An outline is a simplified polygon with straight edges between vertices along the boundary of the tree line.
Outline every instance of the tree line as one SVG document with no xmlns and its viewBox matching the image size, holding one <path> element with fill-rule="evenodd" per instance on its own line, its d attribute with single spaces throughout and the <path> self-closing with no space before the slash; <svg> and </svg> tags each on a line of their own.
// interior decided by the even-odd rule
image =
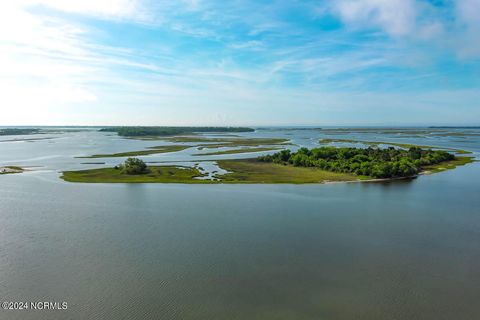
<svg viewBox="0 0 480 320">
<path fill-rule="evenodd" d="M 119 136 L 167 136 L 185 134 L 190 134 L 199 132 L 206 133 L 229 132 L 251 132 L 255 131 L 254 129 L 245 127 L 109 127 L 98 130 L 104 132 L 117 132 Z"/>
<path fill-rule="evenodd" d="M 408 149 L 399 149 L 391 147 L 384 149 L 370 147 L 365 149 L 361 148 L 348 148 L 322 147 L 313 149 L 301 148 L 295 153 L 288 150 L 283 150 L 272 155 L 259 156 L 258 160 L 264 162 L 270 162 L 301 167 L 316 167 L 327 171 L 349 173 L 377 178 L 384 178 L 407 177 L 413 176 L 421 172 L 424 166 L 435 164 L 455 159 L 454 155 L 447 152 L 438 150 L 424 149 L 417 147 L 412 147 Z"/>
<path fill-rule="evenodd" d="M 26 135 L 35 134 L 39 133 L 40 129 L 34 128 L 2 128 L 4 129 L 0 129 L 0 136 L 13 135 Z"/>
</svg>

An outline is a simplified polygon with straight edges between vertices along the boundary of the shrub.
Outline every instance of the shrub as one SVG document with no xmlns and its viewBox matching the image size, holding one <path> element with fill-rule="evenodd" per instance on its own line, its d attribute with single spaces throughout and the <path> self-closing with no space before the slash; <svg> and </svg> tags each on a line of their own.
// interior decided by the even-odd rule
<svg viewBox="0 0 480 320">
<path fill-rule="evenodd" d="M 136 158 L 128 158 L 124 163 L 122 169 L 124 173 L 133 175 L 136 174 L 142 174 L 148 172 L 147 167 L 144 161 L 140 159 Z"/>
</svg>

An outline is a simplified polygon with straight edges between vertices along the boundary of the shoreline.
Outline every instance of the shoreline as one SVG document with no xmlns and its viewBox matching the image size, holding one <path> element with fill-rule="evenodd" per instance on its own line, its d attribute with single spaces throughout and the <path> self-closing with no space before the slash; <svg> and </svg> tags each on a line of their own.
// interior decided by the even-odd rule
<svg viewBox="0 0 480 320">
<path fill-rule="evenodd" d="M 406 177 L 382 178 L 374 179 L 360 179 L 348 181 L 326 181 L 322 184 L 332 184 L 351 183 L 368 183 L 387 182 L 391 182 L 403 180 L 412 180 L 416 179 L 420 176 L 424 174 L 420 172 L 420 174 L 412 176 Z"/>
</svg>

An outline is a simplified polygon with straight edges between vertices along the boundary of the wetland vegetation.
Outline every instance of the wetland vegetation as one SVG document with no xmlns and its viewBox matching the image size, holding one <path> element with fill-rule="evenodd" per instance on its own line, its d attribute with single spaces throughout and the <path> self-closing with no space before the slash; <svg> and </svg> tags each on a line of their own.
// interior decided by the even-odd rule
<svg viewBox="0 0 480 320">
<path fill-rule="evenodd" d="M 284 145 L 288 144 L 289 140 L 281 138 L 211 138 L 191 136 L 180 136 L 178 137 L 173 137 L 162 139 L 163 140 L 176 143 L 197 143 L 196 147 L 198 147 L 200 151 L 205 148 L 236 147 L 254 147 L 265 146 Z"/>
<path fill-rule="evenodd" d="M 464 156 L 460 157 L 455 157 L 455 159 L 448 161 L 443 162 L 436 164 L 427 165 L 421 168 L 423 169 L 422 173 L 428 174 L 441 172 L 447 170 L 454 169 L 459 166 L 462 166 L 466 164 L 474 162 L 474 157 L 467 157 Z"/>
<path fill-rule="evenodd" d="M 86 156 L 76 157 L 77 158 L 97 158 L 120 157 L 128 157 L 148 155 L 174 152 L 181 151 L 192 146 L 184 145 L 167 145 L 165 146 L 160 146 L 150 147 L 145 150 L 133 151 L 117 153 L 109 154 L 95 154 L 90 156 Z"/>
<path fill-rule="evenodd" d="M 8 174 L 21 173 L 25 171 L 25 169 L 21 167 L 17 166 L 2 166 L 4 167 L 0 167 L 0 174 Z"/>
<path fill-rule="evenodd" d="M 192 136 L 177 136 L 160 139 L 170 142 L 177 143 L 187 143 L 189 144 L 175 145 L 169 145 L 149 147 L 145 150 L 141 150 L 124 152 L 107 154 L 96 154 L 88 156 L 81 156 L 76 158 L 98 158 L 121 157 L 129 157 L 140 156 L 181 151 L 191 147 L 196 147 L 200 150 L 212 148 L 233 147 L 250 147 L 250 149 L 241 149 L 222 151 L 200 154 L 198 155 L 216 155 L 263 151 L 276 150 L 274 146 L 285 145 L 288 143 L 289 139 L 269 138 L 208 138 Z M 273 146 L 271 147 L 260 147 L 262 146 Z"/>
<path fill-rule="evenodd" d="M 204 175 L 196 168 L 176 166 L 148 166 L 148 172 L 141 174 L 129 174 L 125 172 L 120 168 L 104 168 L 76 171 L 69 171 L 63 172 L 61 178 L 66 181 L 73 182 L 104 183 L 207 183 L 211 180 L 207 180 L 193 179 L 196 177 L 200 177 Z"/>
<path fill-rule="evenodd" d="M 136 158 L 128 158 L 124 163 L 113 168 L 103 168 L 75 171 L 64 171 L 61 177 L 64 181 L 75 182 L 106 183 L 147 183 L 151 182 L 162 183 L 207 183 L 211 180 L 201 180 L 193 178 L 206 176 L 200 172 L 199 167 L 167 166 L 147 166 L 143 160 Z"/>
<path fill-rule="evenodd" d="M 366 179 L 366 177 L 360 177 L 352 174 L 332 172 L 310 167 L 299 167 L 291 166 L 270 162 L 263 162 L 256 159 L 239 159 L 237 160 L 223 160 L 217 161 L 218 165 L 223 169 L 228 171 L 229 173 L 219 176 L 220 182 L 227 183 L 249 183 L 253 184 L 264 183 L 290 183 L 294 184 L 315 183 L 320 183 L 336 181 L 355 181 L 360 179 Z"/>
<path fill-rule="evenodd" d="M 193 156 L 202 156 L 221 155 L 234 154 L 249 153 L 266 151 L 270 151 L 279 150 L 279 148 L 259 147 L 257 148 L 247 148 L 237 149 L 227 150 L 212 152 L 196 154 L 193 154 Z"/>
</svg>

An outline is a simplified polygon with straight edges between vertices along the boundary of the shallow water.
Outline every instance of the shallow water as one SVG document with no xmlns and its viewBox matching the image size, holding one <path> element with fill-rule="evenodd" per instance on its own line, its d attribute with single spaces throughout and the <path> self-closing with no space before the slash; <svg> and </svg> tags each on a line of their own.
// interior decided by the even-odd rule
<svg viewBox="0 0 480 320">
<path fill-rule="evenodd" d="M 0 142 L 0 165 L 41 166 L 23 174 L 0 176 L 0 297 L 2 301 L 68 301 L 67 311 L 0 311 L 0 319 L 366 319 L 480 319 L 480 310 L 477 300 L 480 295 L 480 162 L 449 171 L 408 181 L 319 185 L 191 185 L 169 184 L 77 184 L 64 182 L 58 178 L 61 170 L 100 167 L 80 164 L 90 159 L 75 159 L 74 156 L 135 150 L 161 142 L 128 140 L 91 131 L 51 135 L 56 139 L 31 142 Z M 368 134 L 325 135 L 317 131 L 284 131 L 276 129 L 261 131 L 244 136 L 287 137 L 299 145 L 315 146 L 319 138 L 346 138 L 426 144 L 465 149 L 480 153 L 480 137 L 472 136 L 457 143 L 458 137 L 392 138 L 388 135 Z M 191 154 L 198 151 L 188 149 L 181 152 L 142 157 L 151 161 L 198 161 Z M 94 159 L 110 165 L 119 163 L 122 158 Z M 229 156 L 204 157 L 214 159 L 233 157 Z"/>
</svg>

